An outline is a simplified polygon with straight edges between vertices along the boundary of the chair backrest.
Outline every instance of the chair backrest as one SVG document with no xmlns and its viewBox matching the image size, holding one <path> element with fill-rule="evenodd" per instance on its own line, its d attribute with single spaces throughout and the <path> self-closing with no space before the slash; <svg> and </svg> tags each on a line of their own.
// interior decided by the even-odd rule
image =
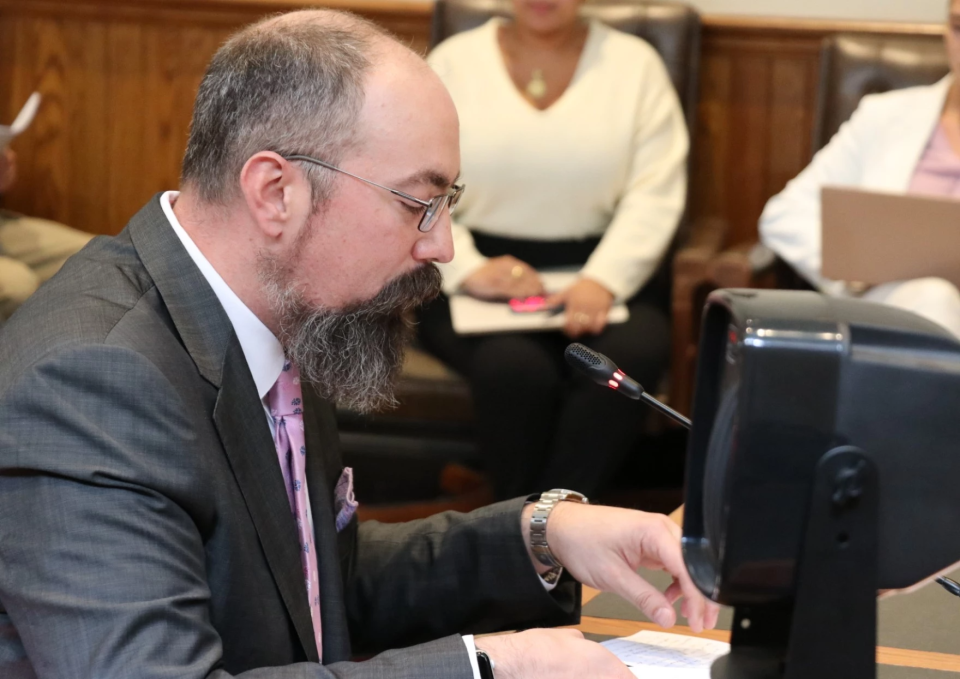
<svg viewBox="0 0 960 679">
<path fill-rule="evenodd" d="M 814 154 L 827 144 L 844 122 L 849 119 L 865 95 L 920 85 L 934 84 L 949 72 L 949 63 L 942 37 L 933 35 L 900 36 L 880 35 L 838 34 L 824 40 L 822 55 L 818 107 L 812 142 Z"/>
<path fill-rule="evenodd" d="M 582 7 L 583 16 L 595 19 L 624 32 L 638 36 L 652 45 L 664 62 L 679 96 L 691 134 L 694 127 L 698 95 L 700 49 L 700 15 L 692 8 L 682 3 L 636 0 L 593 0 Z M 512 12 L 509 0 L 437 0 L 434 11 L 431 35 L 431 48 L 454 34 L 477 27 L 494 16 L 510 16 Z"/>
</svg>

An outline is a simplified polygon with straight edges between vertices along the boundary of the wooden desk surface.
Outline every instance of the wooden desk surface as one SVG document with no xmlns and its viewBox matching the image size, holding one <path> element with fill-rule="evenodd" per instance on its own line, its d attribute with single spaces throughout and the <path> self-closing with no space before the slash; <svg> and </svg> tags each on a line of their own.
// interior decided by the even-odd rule
<svg viewBox="0 0 960 679">
<path fill-rule="evenodd" d="M 941 671 L 960 672 L 960 655 L 886 647 L 877 647 L 877 660 L 879 664 Z M 654 623 L 583 616 L 581 624 L 575 627 L 585 633 L 618 637 L 629 636 L 642 630 L 665 631 Z M 699 635 L 707 638 L 729 642 L 730 631 L 712 630 Z M 593 588 L 583 587 L 583 600 L 584 605 L 596 597 L 600 593 Z M 696 636 L 687 626 L 677 626 L 667 631 L 679 634 Z M 682 506 L 669 515 L 676 523 L 682 524 L 683 508 Z"/>
</svg>

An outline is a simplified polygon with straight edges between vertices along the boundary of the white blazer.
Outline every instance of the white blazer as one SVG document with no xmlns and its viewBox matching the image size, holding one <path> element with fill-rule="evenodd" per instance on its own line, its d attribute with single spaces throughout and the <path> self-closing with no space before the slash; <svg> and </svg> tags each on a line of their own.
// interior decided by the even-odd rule
<svg viewBox="0 0 960 679">
<path fill-rule="evenodd" d="M 769 201 L 760 219 L 759 229 L 762 242 L 792 265 L 799 273 L 824 292 L 837 295 L 845 295 L 843 283 L 821 277 L 821 188 L 827 184 L 906 194 L 916 168 L 938 122 L 953 79 L 949 76 L 934 85 L 904 89 L 864 97 L 851 119 L 843 125 L 827 146 L 817 153 L 810 165 L 779 194 Z"/>
</svg>

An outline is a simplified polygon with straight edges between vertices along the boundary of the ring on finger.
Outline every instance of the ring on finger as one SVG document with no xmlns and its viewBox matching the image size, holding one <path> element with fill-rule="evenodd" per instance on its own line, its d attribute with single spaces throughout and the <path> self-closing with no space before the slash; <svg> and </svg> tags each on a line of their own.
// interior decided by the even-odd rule
<svg viewBox="0 0 960 679">
<path fill-rule="evenodd" d="M 522 277 L 524 273 L 524 268 L 519 264 L 513 266 L 511 270 L 511 276 L 516 279 L 518 279 Z"/>
</svg>

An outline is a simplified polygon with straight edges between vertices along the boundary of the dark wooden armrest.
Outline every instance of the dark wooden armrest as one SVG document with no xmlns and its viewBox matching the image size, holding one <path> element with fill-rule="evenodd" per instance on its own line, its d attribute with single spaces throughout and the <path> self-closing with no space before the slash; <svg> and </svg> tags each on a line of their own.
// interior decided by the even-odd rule
<svg viewBox="0 0 960 679">
<path fill-rule="evenodd" d="M 741 287 L 758 288 L 776 287 L 778 260 L 774 252 L 759 242 L 746 242 L 734 246 L 715 256 L 707 266 L 706 278 L 719 288 Z"/>
<path fill-rule="evenodd" d="M 673 341 L 672 346 L 670 399 L 672 406 L 683 412 L 689 412 L 690 395 L 703 296 L 715 286 L 711 280 L 711 263 L 723 246 L 728 230 L 726 221 L 716 218 L 698 220 L 691 225 L 690 235 L 675 256 L 672 265 L 673 278 L 671 308 Z"/>
<path fill-rule="evenodd" d="M 716 217 L 698 219 L 691 224 L 689 236 L 674 258 L 673 267 L 674 281 L 679 277 L 690 277 L 697 278 L 705 272 L 705 265 L 720 251 L 727 236 L 728 226 L 725 220 Z"/>
</svg>

